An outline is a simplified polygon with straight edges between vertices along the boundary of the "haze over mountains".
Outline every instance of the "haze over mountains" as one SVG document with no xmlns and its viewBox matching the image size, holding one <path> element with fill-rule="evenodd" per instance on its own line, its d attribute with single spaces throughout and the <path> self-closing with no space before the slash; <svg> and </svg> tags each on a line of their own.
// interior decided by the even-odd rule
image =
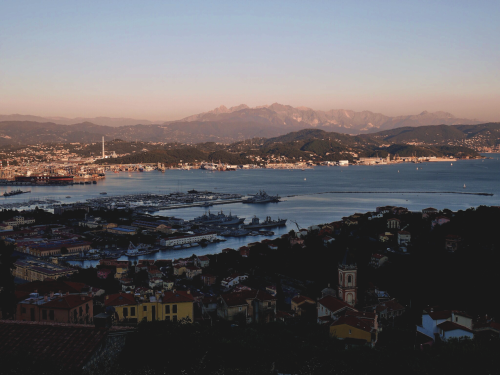
<svg viewBox="0 0 500 375">
<path fill-rule="evenodd" d="M 211 111 L 190 116 L 180 120 L 161 123 L 140 119 L 103 117 L 89 118 L 44 117 L 27 115 L 0 115 L 0 121 L 25 121 L 49 123 L 64 125 L 73 125 L 87 122 L 97 125 L 115 127 L 138 125 L 168 125 L 175 134 L 187 131 L 199 132 L 201 127 L 206 131 L 227 131 L 247 137 L 260 136 L 273 136 L 296 130 L 307 128 L 317 128 L 341 133 L 354 134 L 370 133 L 402 127 L 410 127 L 426 125 L 442 125 L 477 124 L 482 123 L 475 119 L 458 118 L 449 113 L 440 111 L 432 113 L 425 111 L 416 115 L 399 116 L 393 117 L 368 111 L 357 112 L 343 109 L 325 111 L 315 110 L 305 107 L 295 107 L 276 103 L 252 108 L 244 104 L 229 108 L 221 106 Z M 191 124 L 186 128 L 186 123 Z"/>
<path fill-rule="evenodd" d="M 451 113 L 439 111 L 432 113 L 424 111 L 417 115 L 413 115 L 392 117 L 368 111 L 357 112 L 343 109 L 326 111 L 315 110 L 305 107 L 296 107 L 274 103 L 275 104 L 251 108 L 244 104 L 229 108 L 222 106 L 211 111 L 187 117 L 180 122 L 209 122 L 228 123 L 251 122 L 266 123 L 270 125 L 290 129 L 301 129 L 311 127 L 350 134 L 370 133 L 402 127 L 429 125 L 438 125 L 479 124 L 481 121 L 454 117 Z"/>
</svg>

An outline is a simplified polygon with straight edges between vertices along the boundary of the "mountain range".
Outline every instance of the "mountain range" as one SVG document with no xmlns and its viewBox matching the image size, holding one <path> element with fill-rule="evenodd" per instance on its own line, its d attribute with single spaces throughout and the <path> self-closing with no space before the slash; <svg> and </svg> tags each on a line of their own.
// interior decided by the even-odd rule
<svg viewBox="0 0 500 375">
<path fill-rule="evenodd" d="M 416 115 L 399 116 L 393 117 L 368 111 L 357 112 L 343 109 L 325 111 L 315 110 L 305 107 L 295 107 L 275 103 L 273 104 L 251 108 L 244 104 L 229 108 L 222 106 L 210 111 L 194 115 L 178 120 L 161 123 L 138 119 L 101 117 L 88 118 L 43 117 L 27 115 L 0 115 L 0 121 L 25 121 L 57 124 L 62 125 L 74 125 L 84 123 L 90 123 L 103 126 L 116 127 L 132 126 L 136 125 L 167 126 L 175 136 L 185 136 L 187 132 L 196 133 L 200 131 L 205 135 L 217 135 L 217 132 L 231 133 L 231 139 L 242 139 L 251 137 L 274 136 L 306 128 L 315 128 L 349 134 L 365 134 L 402 127 L 413 127 L 427 125 L 456 125 L 463 124 L 470 125 L 482 123 L 475 119 L 458 118 L 449 113 L 440 111 L 431 113 L 426 111 Z"/>
<path fill-rule="evenodd" d="M 273 139 L 277 137 L 286 137 L 299 131 L 301 135 L 310 138 L 334 138 L 344 144 L 348 139 L 358 141 L 380 144 L 393 144 L 400 143 L 437 145 L 441 144 L 454 145 L 467 145 L 471 147 L 491 147 L 500 143 L 500 123 L 492 123 L 472 125 L 436 125 L 413 127 L 403 127 L 367 134 L 352 136 L 343 133 L 328 131 L 318 128 L 310 127 L 286 130 L 275 125 L 253 122 L 239 122 L 221 123 L 216 121 L 202 122 L 204 121 L 179 122 L 163 125 L 141 125 L 114 127 L 97 125 L 88 122 L 72 125 L 61 125 L 53 123 L 44 123 L 29 121 L 2 121 L 0 125 L 0 145 L 21 145 L 47 143 L 63 143 L 74 142 L 87 143 L 100 142 L 103 136 L 108 141 L 115 139 L 120 139 L 124 141 L 138 141 L 167 143 L 178 142 L 186 144 L 192 144 L 210 142 L 225 144 L 257 138 Z"/>
<path fill-rule="evenodd" d="M 276 103 L 269 105 L 251 108 L 244 104 L 229 108 L 222 106 L 211 111 L 187 117 L 181 120 L 168 123 L 183 122 L 230 123 L 252 122 L 269 125 L 290 130 L 304 129 L 309 127 L 350 134 L 357 134 L 370 133 L 402 127 L 429 125 L 439 125 L 478 124 L 482 122 L 475 120 L 455 117 L 451 113 L 439 111 L 431 113 L 424 111 L 417 115 L 398 116 L 392 117 L 368 111 L 357 112 L 343 109 L 326 111 L 315 110 L 305 107 L 295 107 Z"/>
</svg>

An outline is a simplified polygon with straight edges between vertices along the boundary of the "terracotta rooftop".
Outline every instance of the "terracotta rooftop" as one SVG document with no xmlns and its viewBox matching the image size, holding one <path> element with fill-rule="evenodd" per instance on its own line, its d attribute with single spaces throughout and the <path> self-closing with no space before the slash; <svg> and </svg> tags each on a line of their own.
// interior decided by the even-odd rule
<svg viewBox="0 0 500 375">
<path fill-rule="evenodd" d="M 135 305 L 136 303 L 135 297 L 131 294 L 125 293 L 117 293 L 119 294 L 114 294 L 107 296 L 104 302 L 106 307 L 107 306 L 116 306 L 131 305 Z"/>
<path fill-rule="evenodd" d="M 344 324 L 369 332 L 372 330 L 371 326 L 364 322 L 362 320 L 355 317 L 349 316 L 345 316 L 340 318 L 331 325 L 335 326 Z"/>
<path fill-rule="evenodd" d="M 299 304 L 306 301 L 313 302 L 313 303 L 316 302 L 312 299 L 306 296 L 297 296 L 293 298 L 292 299 L 292 300 L 294 303 Z"/>
<path fill-rule="evenodd" d="M 43 281 L 35 281 L 24 284 L 17 285 L 15 291 L 32 293 L 36 290 L 40 295 L 47 294 L 51 292 L 55 292 L 56 293 L 60 291 L 64 292 L 75 293 L 81 293 L 84 288 L 88 287 L 83 283 L 64 281 L 64 282 L 47 279 Z"/>
<path fill-rule="evenodd" d="M 470 329 L 466 327 L 450 321 L 445 321 L 441 323 L 436 326 L 445 331 L 462 330 L 471 333 L 473 333 L 474 332 Z"/>
<path fill-rule="evenodd" d="M 194 300 L 193 296 L 189 293 L 185 291 L 168 291 L 170 292 L 165 292 L 162 298 L 162 302 L 165 303 L 176 303 L 189 302 L 193 302 Z"/>
<path fill-rule="evenodd" d="M 344 308 L 354 309 L 348 304 L 347 303 L 332 296 L 328 295 L 318 301 L 321 305 L 325 306 L 327 309 L 334 313 Z"/>
</svg>

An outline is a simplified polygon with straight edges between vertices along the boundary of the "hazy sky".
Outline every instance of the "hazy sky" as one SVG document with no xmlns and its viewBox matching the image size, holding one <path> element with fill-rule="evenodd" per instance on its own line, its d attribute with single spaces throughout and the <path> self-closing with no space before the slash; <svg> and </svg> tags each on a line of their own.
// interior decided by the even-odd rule
<svg viewBox="0 0 500 375">
<path fill-rule="evenodd" d="M 0 114 L 20 113 L 47 116 L 86 117 L 103 116 L 163 120 L 172 120 L 212 109 L 223 104 L 229 107 L 243 103 L 253 106 L 276 102 L 325 110 L 336 109 L 370 110 L 390 115 L 416 114 L 424 110 L 445 110 L 457 116 L 500 122 L 500 1 L 332 1 L 172 1 L 17 1 L 0 0 Z"/>
</svg>

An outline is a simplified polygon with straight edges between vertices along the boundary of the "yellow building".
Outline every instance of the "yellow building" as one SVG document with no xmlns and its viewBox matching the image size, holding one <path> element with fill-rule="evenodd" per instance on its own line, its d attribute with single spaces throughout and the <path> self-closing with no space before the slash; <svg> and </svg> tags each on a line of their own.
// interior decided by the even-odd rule
<svg viewBox="0 0 500 375">
<path fill-rule="evenodd" d="M 377 331 L 364 321 L 355 317 L 349 316 L 345 316 L 340 318 L 336 321 L 330 326 L 330 336 L 335 337 L 341 339 L 352 339 L 365 340 L 367 343 L 372 344 L 376 342 L 377 336 Z"/>
<path fill-rule="evenodd" d="M 194 299 L 189 291 L 177 291 L 173 290 L 150 296 L 135 298 L 132 294 L 122 293 L 106 296 L 105 303 L 105 307 L 113 306 L 118 317 L 118 320 L 128 319 L 132 319 L 139 322 L 144 320 L 149 321 L 178 321 L 182 319 L 189 318 L 192 323 L 194 319 Z"/>
</svg>

